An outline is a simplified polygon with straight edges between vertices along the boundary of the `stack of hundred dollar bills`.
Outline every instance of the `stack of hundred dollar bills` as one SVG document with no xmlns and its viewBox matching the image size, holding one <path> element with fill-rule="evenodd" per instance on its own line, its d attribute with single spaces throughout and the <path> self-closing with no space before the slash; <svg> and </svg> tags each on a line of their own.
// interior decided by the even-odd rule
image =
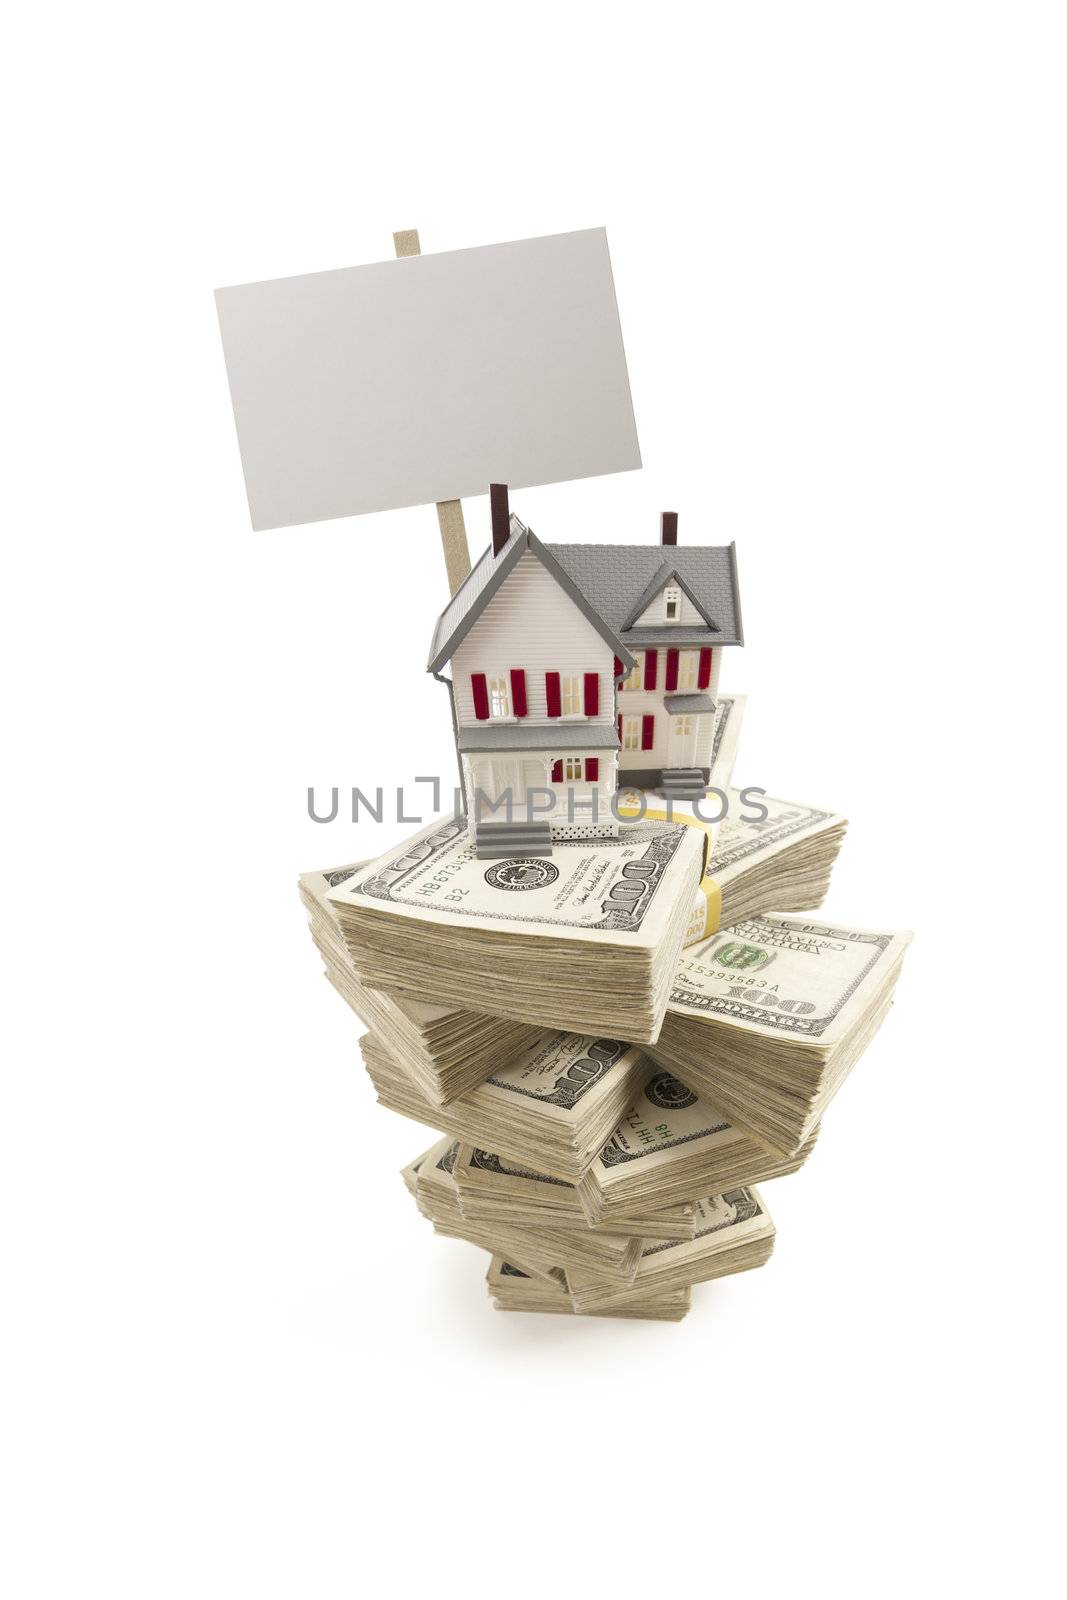
<svg viewBox="0 0 1067 1600">
<path fill-rule="evenodd" d="M 776 1235 L 760 1184 L 796 1172 L 817 1147 L 827 1107 L 888 1011 L 909 934 L 851 927 L 813 913 L 825 896 L 846 823 L 832 811 L 763 796 L 754 808 L 732 790 L 727 816 L 716 829 L 687 816 L 648 814 L 621 821 L 619 837 L 556 842 L 550 855 L 487 862 L 477 857 L 463 819 L 439 821 L 380 859 L 304 875 L 299 887 L 330 983 L 370 1030 L 359 1040 L 365 1066 L 381 1104 L 434 1130 L 434 1141 L 403 1171 L 405 1186 L 437 1232 L 486 1251 L 488 1293 L 500 1310 L 672 1320 L 686 1316 L 695 1284 L 764 1265 Z"/>
</svg>

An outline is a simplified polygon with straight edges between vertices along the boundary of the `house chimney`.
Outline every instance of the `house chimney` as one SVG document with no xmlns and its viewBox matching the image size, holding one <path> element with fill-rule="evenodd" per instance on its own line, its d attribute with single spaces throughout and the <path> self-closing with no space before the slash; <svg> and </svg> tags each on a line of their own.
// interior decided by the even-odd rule
<svg viewBox="0 0 1067 1600">
<path fill-rule="evenodd" d="M 678 512 L 666 511 L 661 514 L 661 544 L 665 546 L 672 546 L 677 545 Z"/>
<path fill-rule="evenodd" d="M 495 557 L 499 555 L 508 542 L 510 530 L 510 519 L 508 489 L 506 484 L 491 484 L 489 488 L 491 508 L 493 553 Z"/>
</svg>

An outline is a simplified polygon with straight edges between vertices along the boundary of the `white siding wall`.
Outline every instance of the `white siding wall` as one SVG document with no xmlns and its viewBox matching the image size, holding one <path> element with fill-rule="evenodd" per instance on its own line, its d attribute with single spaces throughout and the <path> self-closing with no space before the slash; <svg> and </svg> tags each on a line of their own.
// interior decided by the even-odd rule
<svg viewBox="0 0 1067 1600">
<path fill-rule="evenodd" d="M 702 719 L 698 724 L 697 737 L 697 753 L 695 765 L 701 767 L 709 767 L 711 760 L 711 748 L 713 728 L 715 719 L 711 716 Z M 722 651 L 720 647 L 713 648 L 711 677 L 708 687 L 704 692 L 708 693 L 713 699 L 717 697 Z"/>
<path fill-rule="evenodd" d="M 525 669 L 528 711 L 523 725 L 548 721 L 545 688 L 545 671 L 582 673 L 596 671 L 600 677 L 598 720 L 610 720 L 613 714 L 613 650 L 558 585 L 533 554 L 525 553 L 456 651 L 451 664 L 458 720 L 462 726 L 476 725 L 470 676 L 478 671 L 490 675 L 515 668 Z M 586 719 L 577 717 L 574 723 L 576 735 Z M 557 719 L 551 719 L 554 727 L 562 725 Z M 581 748 L 581 738 L 576 737 L 576 748 Z"/>
<path fill-rule="evenodd" d="M 671 763 L 668 750 L 670 717 L 664 705 L 666 665 L 666 646 L 658 649 L 657 672 L 657 686 L 655 690 L 622 690 L 618 694 L 617 709 L 622 716 L 653 714 L 655 718 L 653 747 L 648 750 L 629 750 L 624 747 L 620 752 L 619 760 L 622 770 L 642 770 L 665 767 Z M 709 716 L 697 720 L 697 744 L 693 765 L 707 767 L 710 763 L 710 752 L 713 718 Z M 677 691 L 706 693 L 714 698 L 717 692 L 721 662 L 721 647 L 713 647 L 711 680 L 705 691 Z M 639 652 L 644 667 L 643 652 Z"/>
<path fill-rule="evenodd" d="M 654 744 L 649 750 L 621 748 L 619 759 L 621 770 L 640 770 L 663 767 L 667 761 L 667 750 L 669 718 L 664 708 L 661 691 L 650 692 L 643 690 L 621 692 L 618 697 L 618 711 L 624 719 L 624 739 L 626 718 L 630 716 L 642 717 L 650 714 L 654 716 Z"/>
</svg>

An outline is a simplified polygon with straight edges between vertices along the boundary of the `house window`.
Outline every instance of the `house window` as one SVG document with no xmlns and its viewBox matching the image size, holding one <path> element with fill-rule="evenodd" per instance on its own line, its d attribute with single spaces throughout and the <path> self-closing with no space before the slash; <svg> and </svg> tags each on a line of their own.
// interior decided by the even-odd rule
<svg viewBox="0 0 1067 1600">
<path fill-rule="evenodd" d="M 629 674 L 620 685 L 620 691 L 638 690 L 642 689 L 642 656 L 638 654 L 635 658 L 635 664 Z"/>
<path fill-rule="evenodd" d="M 561 687 L 562 715 L 567 716 L 578 716 L 584 714 L 583 701 L 583 675 L 579 673 L 568 673 L 561 676 Z"/>
<path fill-rule="evenodd" d="M 698 686 L 699 652 L 695 650 L 680 651 L 679 659 L 678 682 L 677 686 L 679 690 L 688 691 L 695 690 Z"/>
<path fill-rule="evenodd" d="M 681 589 L 676 586 L 669 586 L 664 590 L 665 602 L 665 619 L 670 622 L 679 621 L 681 613 Z"/>
<path fill-rule="evenodd" d="M 511 717 L 509 680 L 506 673 L 493 674 L 489 679 L 489 706 L 491 718 L 505 719 Z"/>
<path fill-rule="evenodd" d="M 553 762 L 551 770 L 551 782 L 556 783 L 569 782 L 598 781 L 599 758 L 585 758 L 574 755 L 570 755 L 558 759 Z"/>
<path fill-rule="evenodd" d="M 691 716 L 681 716 L 674 719 L 674 733 L 675 737 L 680 739 L 692 736 L 694 729 L 694 718 Z"/>
<path fill-rule="evenodd" d="M 642 720 L 640 716 L 627 716 L 622 719 L 622 743 L 625 750 L 633 751 L 641 749 L 641 724 Z"/>
</svg>

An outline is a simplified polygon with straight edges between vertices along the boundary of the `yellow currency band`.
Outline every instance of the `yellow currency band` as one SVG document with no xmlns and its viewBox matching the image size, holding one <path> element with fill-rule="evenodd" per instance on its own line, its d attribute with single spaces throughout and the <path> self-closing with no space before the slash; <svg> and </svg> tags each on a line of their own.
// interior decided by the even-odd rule
<svg viewBox="0 0 1067 1600">
<path fill-rule="evenodd" d="M 700 938 L 708 938 L 719 929 L 722 905 L 722 887 L 711 874 L 705 874 L 699 886 L 699 891 L 705 902 L 704 928 Z M 619 818 L 647 818 L 654 821 L 668 821 L 666 811 L 648 808 L 642 813 L 638 806 L 618 805 Z M 675 814 L 669 820 L 682 825 L 699 828 L 710 835 L 713 825 L 705 822 L 701 819 L 687 814 Z"/>
<path fill-rule="evenodd" d="M 722 905 L 722 887 L 711 875 L 705 875 L 699 887 L 700 891 L 704 897 L 706 905 L 704 928 L 702 937 L 708 938 L 718 930 L 720 922 Z"/>
</svg>

